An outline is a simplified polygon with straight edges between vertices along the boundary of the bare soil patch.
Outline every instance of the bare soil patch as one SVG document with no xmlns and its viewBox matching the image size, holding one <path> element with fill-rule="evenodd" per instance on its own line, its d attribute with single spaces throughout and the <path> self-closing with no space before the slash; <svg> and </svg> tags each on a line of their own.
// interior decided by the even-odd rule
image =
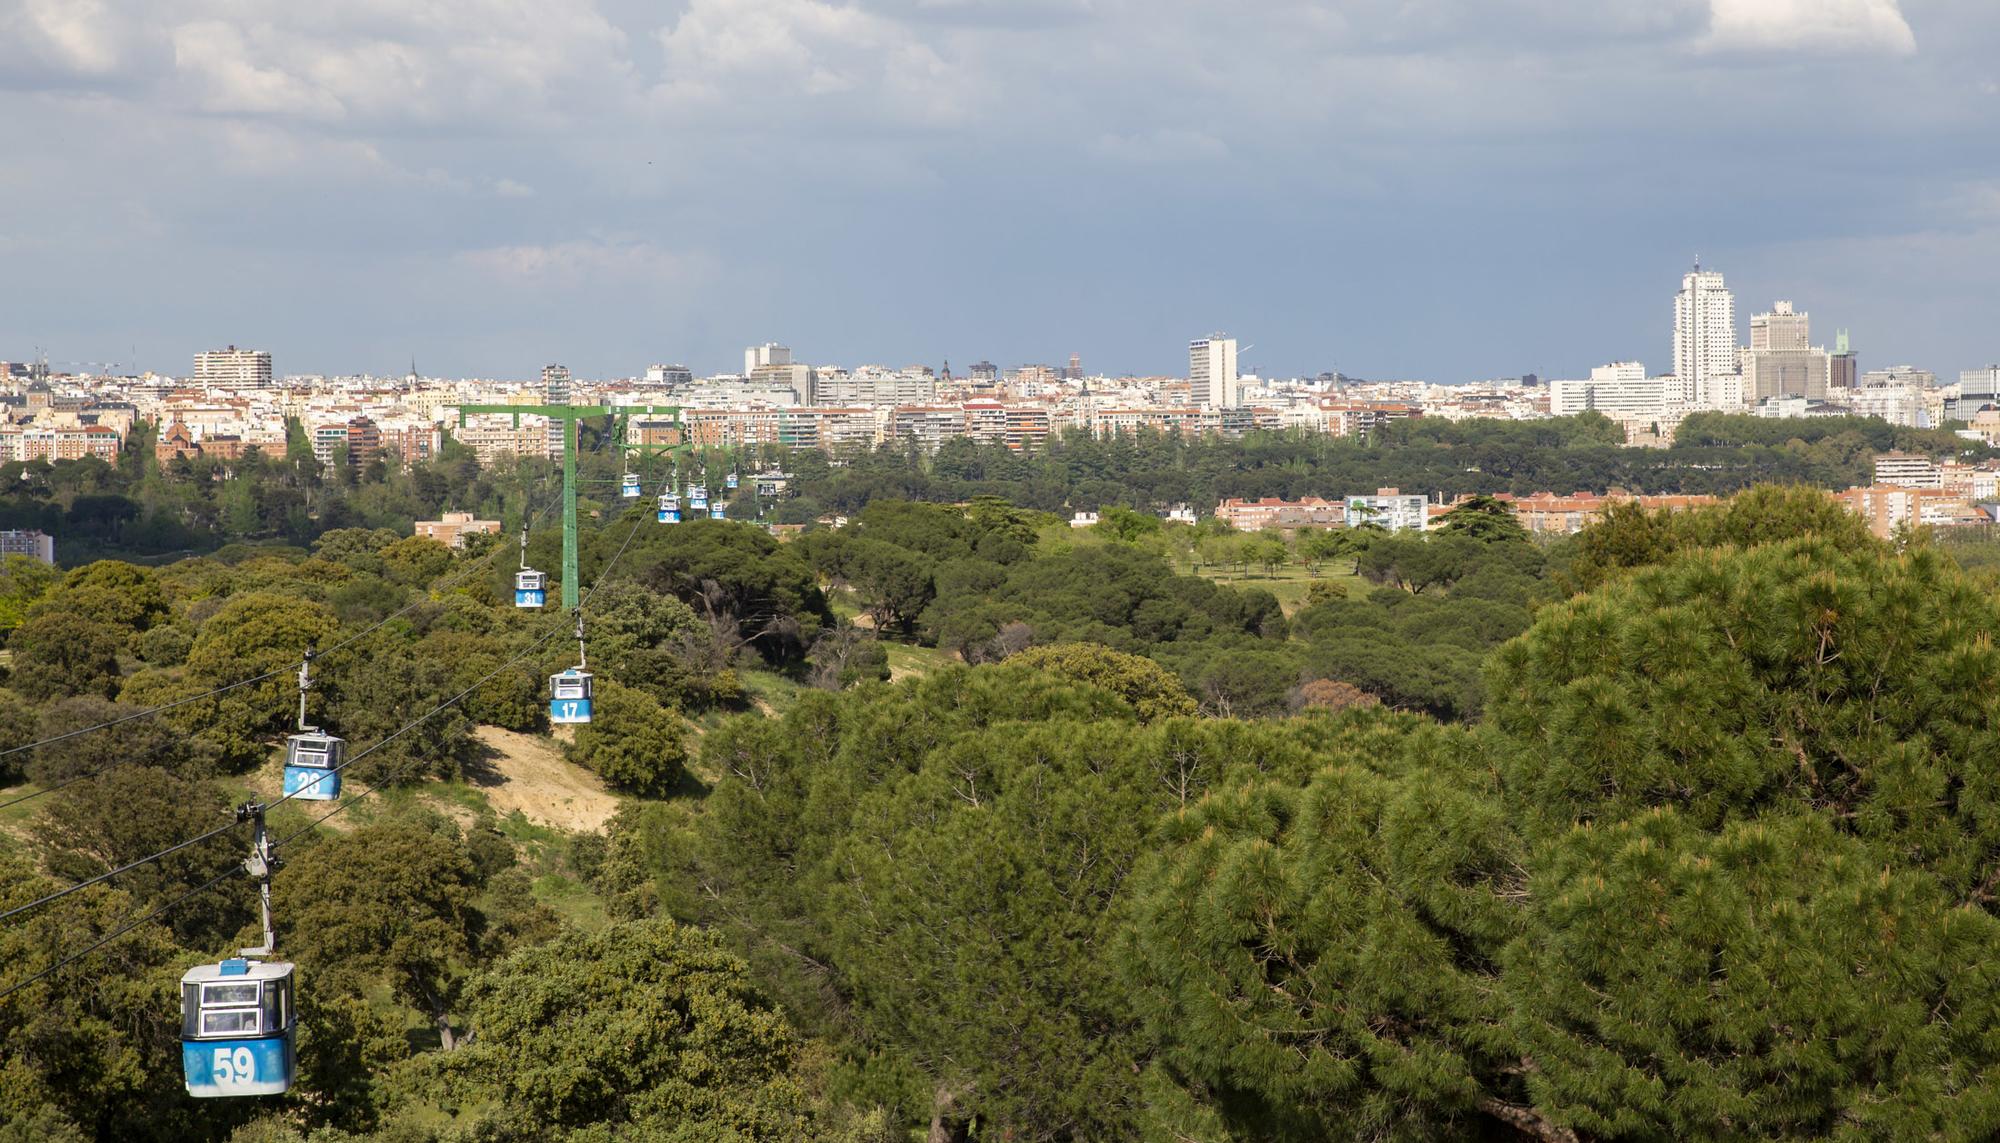
<svg viewBox="0 0 2000 1143">
<path fill-rule="evenodd" d="M 467 781 L 482 791 L 495 811 L 504 817 L 518 810 L 531 821 L 570 831 L 598 831 L 615 813 L 620 803 L 597 776 L 564 760 L 555 744 L 548 739 L 483 725 L 473 733 L 482 748 L 480 757 L 462 768 Z"/>
</svg>

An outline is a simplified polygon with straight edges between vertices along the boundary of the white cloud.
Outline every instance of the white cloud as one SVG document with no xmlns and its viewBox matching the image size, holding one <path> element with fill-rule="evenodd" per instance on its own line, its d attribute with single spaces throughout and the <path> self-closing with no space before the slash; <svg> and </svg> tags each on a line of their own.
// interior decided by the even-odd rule
<svg viewBox="0 0 2000 1143">
<path fill-rule="evenodd" d="M 642 240 L 627 238 L 595 238 L 554 243 L 505 245 L 466 251 L 458 255 L 458 261 L 491 278 L 507 285 L 570 289 L 595 284 L 626 285 L 643 282 L 662 282 L 696 270 L 702 265 L 700 257 L 674 253 Z"/>
<path fill-rule="evenodd" d="M 653 95 L 665 110 L 724 111 L 753 118 L 778 109 L 818 119 L 820 109 L 833 109 L 899 124 L 945 123 L 960 117 L 970 85 L 966 72 L 947 63 L 935 46 L 904 22 L 852 5 L 810 0 L 693 0 L 686 12 L 656 34 L 664 55 L 663 76 Z"/>
<path fill-rule="evenodd" d="M 1711 28 L 1702 46 L 1715 51 L 1794 51 L 1910 55 L 1916 51 L 1916 39 L 1896 0 L 1712 0 Z"/>
<path fill-rule="evenodd" d="M 176 71 L 195 94 L 197 105 L 206 112 L 255 116 L 289 116 L 323 120 L 339 119 L 346 111 L 337 97 L 278 67 L 259 65 L 270 57 L 234 24 L 218 21 L 205 21 L 181 25 L 172 31 Z"/>
<path fill-rule="evenodd" d="M 1094 148 L 1100 155 L 1119 162 L 1138 163 L 1185 163 L 1199 161 L 1227 162 L 1230 150 L 1223 140 L 1205 132 L 1163 128 L 1135 135 L 1106 134 L 1099 137 Z"/>
</svg>

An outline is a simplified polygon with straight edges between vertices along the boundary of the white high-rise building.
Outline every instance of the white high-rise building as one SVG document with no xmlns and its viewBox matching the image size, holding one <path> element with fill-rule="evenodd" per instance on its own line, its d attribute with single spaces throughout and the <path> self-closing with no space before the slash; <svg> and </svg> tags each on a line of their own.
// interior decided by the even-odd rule
<svg viewBox="0 0 2000 1143">
<path fill-rule="evenodd" d="M 226 388 L 262 388 L 270 386 L 273 378 L 271 354 L 266 351 L 244 350 L 230 344 L 225 350 L 200 352 L 195 355 L 195 381 L 199 386 Z"/>
<path fill-rule="evenodd" d="M 1675 303 L 1674 377 L 1680 382 L 1682 402 L 1693 406 L 1708 405 L 1709 378 L 1737 374 L 1737 351 L 1734 320 L 1734 299 L 1719 272 L 1701 270 L 1698 261 L 1693 271 L 1685 276 Z"/>
<path fill-rule="evenodd" d="M 552 364 L 544 367 L 542 374 L 544 389 L 544 403 L 554 405 L 566 405 L 571 403 L 570 373 L 567 367 L 559 364 Z M 551 419 L 548 423 L 546 440 L 550 456 L 559 459 L 563 456 L 565 445 L 565 421 Z"/>
<path fill-rule="evenodd" d="M 1557 380 L 1550 382 L 1551 415 L 1569 416 L 1594 409 L 1614 419 L 1648 419 L 1660 417 L 1669 403 L 1670 378 L 1647 376 L 1643 363 L 1628 361 L 1594 367 L 1589 379 Z"/>
<path fill-rule="evenodd" d="M 790 348 L 774 343 L 766 343 L 745 349 L 743 376 L 747 378 L 753 376 L 758 368 L 769 366 L 788 366 L 794 363 Z"/>
<path fill-rule="evenodd" d="M 1237 366 L 1237 340 L 1217 335 L 1192 341 L 1189 348 L 1190 368 L 1189 376 L 1193 392 L 1209 408 L 1234 408 L 1240 405 L 1240 390 Z"/>
</svg>

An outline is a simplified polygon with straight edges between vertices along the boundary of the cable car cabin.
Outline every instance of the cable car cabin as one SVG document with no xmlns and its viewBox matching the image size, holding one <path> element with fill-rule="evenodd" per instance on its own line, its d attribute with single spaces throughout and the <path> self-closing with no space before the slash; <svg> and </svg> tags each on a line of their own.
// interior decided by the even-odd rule
<svg viewBox="0 0 2000 1143">
<path fill-rule="evenodd" d="M 345 739 L 315 730 L 307 730 L 287 738 L 283 785 L 284 794 L 303 800 L 333 800 L 339 796 L 341 785 L 340 769 L 344 760 Z"/>
<path fill-rule="evenodd" d="M 551 677 L 550 721 L 556 724 L 589 724 L 592 718 L 593 675 L 580 667 L 573 667 Z"/>
<path fill-rule="evenodd" d="M 214 965 L 198 965 L 182 976 L 182 1045 L 185 1087 L 190 1096 L 207 1098 L 280 1094 L 292 1086 L 296 1071 L 294 1041 L 293 964 L 231 958 Z"/>
<path fill-rule="evenodd" d="M 729 490 L 736 490 L 739 486 L 739 477 L 737 473 L 732 472 L 725 475 L 725 488 Z"/>
<path fill-rule="evenodd" d="M 628 473 L 623 476 L 621 486 L 621 497 L 626 498 L 638 498 L 642 491 L 640 477 L 636 474 Z"/>
<path fill-rule="evenodd" d="M 657 517 L 658 523 L 681 523 L 681 513 L 679 496 L 672 494 L 665 494 L 658 498 Z"/>
<path fill-rule="evenodd" d="M 714 504 L 711 509 L 710 515 L 712 519 L 718 520 L 722 520 L 726 519 L 726 509 L 724 503 L 718 500 Z"/>
<path fill-rule="evenodd" d="M 699 511 L 706 511 L 709 506 L 707 490 L 705 485 L 695 485 L 690 492 L 690 508 Z"/>
<path fill-rule="evenodd" d="M 523 569 L 517 572 L 515 579 L 514 604 L 517 608 L 528 609 L 538 609 L 544 607 L 546 602 L 547 573 L 531 569 Z"/>
</svg>

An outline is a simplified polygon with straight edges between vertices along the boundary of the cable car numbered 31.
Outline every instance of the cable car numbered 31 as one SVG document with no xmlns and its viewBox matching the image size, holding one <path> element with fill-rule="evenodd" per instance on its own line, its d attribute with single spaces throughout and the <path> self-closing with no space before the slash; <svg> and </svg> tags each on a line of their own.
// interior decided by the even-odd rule
<svg viewBox="0 0 2000 1143">
<path fill-rule="evenodd" d="M 550 677 L 550 721 L 555 724 L 587 724 L 591 722 L 594 678 L 592 673 L 579 667 L 573 667 Z"/>
<path fill-rule="evenodd" d="M 303 800 L 333 800 L 339 796 L 345 743 L 342 738 L 313 729 L 308 729 L 287 738 L 285 765 L 283 775 L 283 791 L 288 796 Z"/>
<path fill-rule="evenodd" d="M 517 608 L 528 609 L 538 609 L 545 606 L 546 598 L 547 573 L 528 568 L 524 568 L 516 573 L 514 603 Z"/>
<path fill-rule="evenodd" d="M 296 1076 L 293 964 L 238 958 L 192 968 L 182 977 L 182 1052 L 187 1094 L 201 1098 L 279 1094 L 289 1089 Z"/>
</svg>

